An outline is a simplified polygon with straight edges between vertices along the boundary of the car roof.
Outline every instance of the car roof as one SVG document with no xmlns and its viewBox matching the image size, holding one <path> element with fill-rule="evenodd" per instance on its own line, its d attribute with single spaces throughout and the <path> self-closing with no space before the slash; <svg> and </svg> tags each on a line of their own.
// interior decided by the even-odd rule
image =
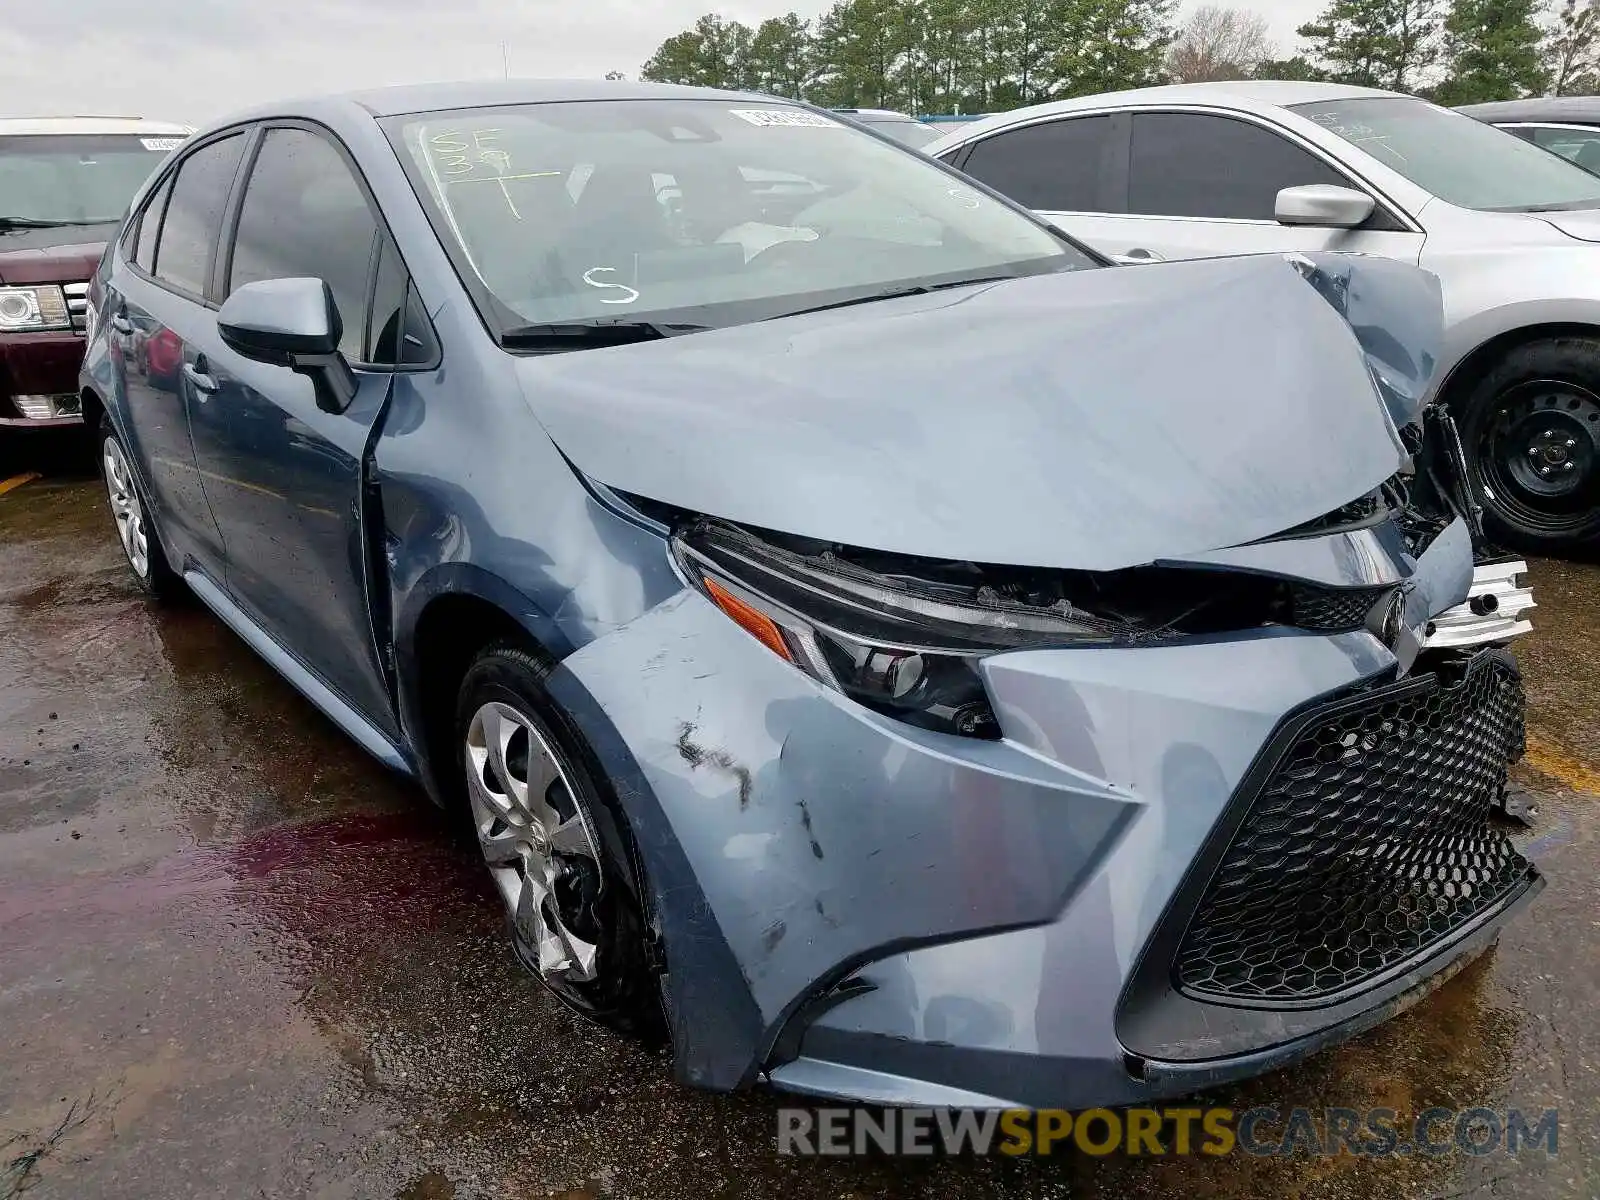
<svg viewBox="0 0 1600 1200">
<path fill-rule="evenodd" d="M 14 118 L 0 118 L 0 136 L 101 135 L 185 136 L 194 132 L 192 126 L 137 117 L 75 115 L 65 116 Z"/>
<path fill-rule="evenodd" d="M 1301 104 L 1360 98 L 1405 98 L 1399 93 L 1351 85 L 1317 82 L 1258 80 L 1237 80 L 1158 86 L 1083 96 L 1021 108 L 977 119 L 924 148 L 925 152 L 937 153 L 1022 120 L 1104 108 L 1131 107 L 1153 104 L 1202 103 L 1255 112 Z"/>
<path fill-rule="evenodd" d="M 777 97 L 700 87 L 607 80 L 504 79 L 404 85 L 295 99 L 261 106 L 230 115 L 218 124 L 289 115 L 302 111 L 322 112 L 332 107 L 354 108 L 376 118 L 449 110 L 577 101 L 699 99 L 773 103 L 795 103 Z"/>
<path fill-rule="evenodd" d="M 1600 96 L 1566 96 L 1562 97 L 1544 97 L 1461 106 L 1456 110 L 1482 121 L 1563 121 L 1600 124 Z"/>
</svg>

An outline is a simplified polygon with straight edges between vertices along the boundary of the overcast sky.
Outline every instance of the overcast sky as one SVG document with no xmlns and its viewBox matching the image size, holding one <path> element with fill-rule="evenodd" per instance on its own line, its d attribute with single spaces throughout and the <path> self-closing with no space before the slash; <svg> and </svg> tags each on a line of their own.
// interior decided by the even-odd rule
<svg viewBox="0 0 1600 1200">
<path fill-rule="evenodd" d="M 379 0 L 9 0 L 0 31 L 0 115 L 80 113 L 136 114 L 198 123 L 238 107 L 285 96 L 406 82 L 500 76 L 504 41 L 513 75 L 591 79 L 619 69 L 632 78 L 660 41 L 711 9 L 751 24 L 793 8 L 809 14 L 811 5 L 748 0 Z M 1268 15 L 1283 50 L 1292 47 L 1294 27 L 1319 11 L 1322 0 L 1257 0 L 1252 6 Z"/>
</svg>

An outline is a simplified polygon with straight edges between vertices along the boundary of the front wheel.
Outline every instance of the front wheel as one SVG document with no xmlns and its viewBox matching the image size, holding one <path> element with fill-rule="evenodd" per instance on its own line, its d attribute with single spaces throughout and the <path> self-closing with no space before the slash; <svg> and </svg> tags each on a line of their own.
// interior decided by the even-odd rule
<svg viewBox="0 0 1600 1200">
<path fill-rule="evenodd" d="M 524 966 L 564 1004 L 590 1018 L 631 1033 L 654 1037 L 663 1027 L 656 979 L 648 964 L 643 904 L 625 820 L 611 799 L 578 734 L 544 690 L 545 664 L 516 646 L 498 645 L 483 652 L 469 669 L 459 691 L 456 728 L 469 812 L 478 846 L 505 905 L 513 945 Z"/>
<path fill-rule="evenodd" d="M 1544 338 L 1515 348 L 1470 391 L 1458 411 L 1465 453 L 1476 477 L 1492 532 L 1511 545 L 1536 553 L 1561 553 L 1600 544 L 1600 338 Z"/>
</svg>

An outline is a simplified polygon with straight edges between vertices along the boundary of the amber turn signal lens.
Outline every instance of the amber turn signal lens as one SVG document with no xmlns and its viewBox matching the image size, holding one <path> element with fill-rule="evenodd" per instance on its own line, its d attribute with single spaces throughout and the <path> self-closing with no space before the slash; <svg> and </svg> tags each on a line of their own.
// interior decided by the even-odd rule
<svg viewBox="0 0 1600 1200">
<path fill-rule="evenodd" d="M 770 618 L 756 608 L 740 599 L 709 577 L 703 577 L 703 581 L 710 597 L 731 619 L 780 657 L 792 663 L 794 660 L 780 629 Z"/>
</svg>

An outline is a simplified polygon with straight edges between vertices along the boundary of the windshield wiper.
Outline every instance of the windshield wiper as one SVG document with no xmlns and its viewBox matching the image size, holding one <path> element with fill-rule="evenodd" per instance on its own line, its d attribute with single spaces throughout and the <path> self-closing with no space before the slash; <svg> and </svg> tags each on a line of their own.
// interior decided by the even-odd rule
<svg viewBox="0 0 1600 1200">
<path fill-rule="evenodd" d="M 40 229 L 112 223 L 116 218 L 105 220 L 64 220 L 21 217 L 0 216 L 0 231 L 19 229 Z"/>
<path fill-rule="evenodd" d="M 544 349 L 559 350 L 593 348 L 649 341 L 703 331 L 711 327 L 695 324 L 627 320 L 609 321 L 596 320 L 524 325 L 504 329 L 499 335 L 499 343 L 507 349 Z"/>
<path fill-rule="evenodd" d="M 783 312 L 766 319 L 771 320 L 918 295 L 967 286 L 1007 281 L 1022 277 L 1014 274 L 999 275 L 958 280 L 936 284 L 923 284 L 899 286 L 857 297 Z"/>
<path fill-rule="evenodd" d="M 1581 211 L 1600 208 L 1600 196 L 1581 200 L 1540 205 L 1518 207 L 1514 209 L 1500 211 L 1510 211 L 1534 214 L 1570 211 Z"/>
</svg>

